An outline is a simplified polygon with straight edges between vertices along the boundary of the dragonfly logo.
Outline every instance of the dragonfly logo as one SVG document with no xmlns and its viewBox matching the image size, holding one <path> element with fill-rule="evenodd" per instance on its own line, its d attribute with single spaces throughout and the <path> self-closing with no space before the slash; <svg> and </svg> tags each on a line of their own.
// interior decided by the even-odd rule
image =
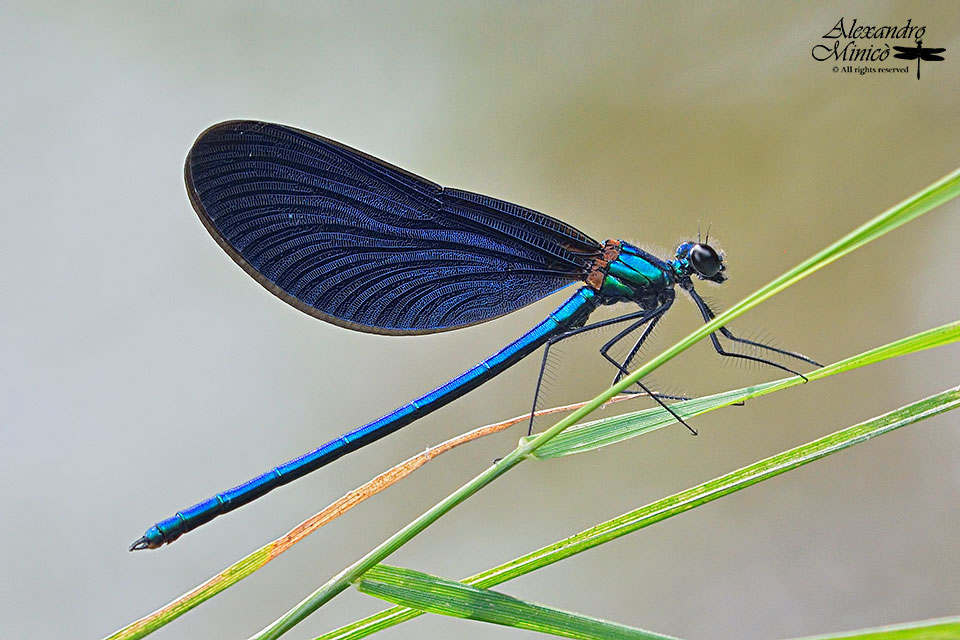
<svg viewBox="0 0 960 640">
<path fill-rule="evenodd" d="M 897 60 L 917 60 L 916 76 L 920 79 L 920 61 L 942 61 L 945 48 L 924 47 L 922 39 L 926 32 L 926 25 L 914 25 L 911 18 L 902 24 L 882 25 L 859 24 L 856 18 L 848 22 L 843 16 L 822 36 L 822 40 L 812 47 L 811 54 L 816 61 L 822 62 L 833 61 L 832 72 L 839 73 L 864 75 L 868 73 L 909 74 L 910 64 L 900 65 Z M 911 40 L 915 43 L 911 46 L 893 45 L 890 41 Z"/>
<path fill-rule="evenodd" d="M 911 60 L 917 60 L 917 80 L 920 80 L 920 61 L 922 60 L 931 62 L 936 61 L 942 61 L 945 59 L 940 54 L 945 52 L 946 48 L 926 48 L 922 47 L 922 39 L 917 39 L 915 48 L 911 48 L 899 46 L 892 47 L 899 53 L 893 54 L 895 58 Z"/>
</svg>

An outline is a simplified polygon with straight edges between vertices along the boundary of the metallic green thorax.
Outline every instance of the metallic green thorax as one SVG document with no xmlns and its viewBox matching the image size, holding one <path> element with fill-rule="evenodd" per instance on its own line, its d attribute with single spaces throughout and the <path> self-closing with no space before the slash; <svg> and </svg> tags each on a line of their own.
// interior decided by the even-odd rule
<svg viewBox="0 0 960 640">
<path fill-rule="evenodd" d="M 616 299 L 638 300 L 673 287 L 674 281 L 669 265 L 658 258 L 623 241 L 618 257 L 608 265 L 607 271 L 600 288 L 600 294 Z"/>
</svg>

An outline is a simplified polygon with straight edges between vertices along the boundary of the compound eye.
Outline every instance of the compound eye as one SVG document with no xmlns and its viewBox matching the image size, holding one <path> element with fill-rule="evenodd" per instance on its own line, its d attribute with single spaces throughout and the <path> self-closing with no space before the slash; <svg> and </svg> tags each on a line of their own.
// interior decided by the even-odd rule
<svg viewBox="0 0 960 640">
<path fill-rule="evenodd" d="M 697 243 L 691 248 L 689 254 L 689 258 L 692 265 L 698 274 L 705 278 L 709 278 L 714 276 L 722 269 L 722 261 L 720 255 L 709 245 Z"/>
</svg>

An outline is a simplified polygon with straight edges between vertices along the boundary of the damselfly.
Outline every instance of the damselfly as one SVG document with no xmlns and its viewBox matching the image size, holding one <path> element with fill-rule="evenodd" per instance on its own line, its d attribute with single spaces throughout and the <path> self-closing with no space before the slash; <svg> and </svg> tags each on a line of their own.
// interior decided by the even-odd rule
<svg viewBox="0 0 960 640">
<path fill-rule="evenodd" d="M 672 259 L 662 259 L 619 239 L 599 243 L 566 223 L 529 209 L 475 193 L 443 187 L 332 140 L 289 127 L 261 122 L 233 121 L 215 125 L 201 134 L 186 159 L 185 178 L 190 200 L 212 237 L 250 276 L 282 300 L 315 317 L 357 331 L 396 335 L 433 333 L 473 325 L 515 311 L 575 282 L 582 283 L 566 302 L 528 332 L 476 366 L 395 411 L 249 481 L 162 520 L 131 545 L 131 550 L 156 548 L 209 521 L 395 431 L 477 387 L 544 345 L 544 363 L 551 344 L 586 331 L 619 323 L 629 323 L 600 349 L 622 377 L 647 337 L 673 303 L 677 285 L 690 296 L 707 322 L 714 314 L 694 288 L 695 279 L 721 284 L 726 279 L 723 255 L 700 239 L 681 243 Z M 621 303 L 634 307 L 630 312 L 589 325 L 588 318 L 598 307 Z M 728 339 L 816 364 L 805 356 L 740 338 L 724 327 L 718 332 Z M 791 368 L 756 356 L 726 351 L 713 333 L 712 344 L 720 355 L 761 362 L 795 374 Z M 610 347 L 643 328 L 623 362 L 609 356 Z"/>
</svg>

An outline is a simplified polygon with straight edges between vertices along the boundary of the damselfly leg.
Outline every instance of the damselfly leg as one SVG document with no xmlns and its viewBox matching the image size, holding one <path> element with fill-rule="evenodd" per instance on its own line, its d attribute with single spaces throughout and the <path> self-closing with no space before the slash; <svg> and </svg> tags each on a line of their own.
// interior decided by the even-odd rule
<svg viewBox="0 0 960 640">
<path fill-rule="evenodd" d="M 583 333 L 626 321 L 635 320 L 635 322 L 619 333 L 601 348 L 601 354 L 618 369 L 614 384 L 627 372 L 625 365 L 616 361 L 607 352 L 612 345 L 644 325 L 648 325 L 631 351 L 630 359 L 635 355 L 651 332 L 650 323 L 655 324 L 670 306 L 670 302 L 650 310 L 643 310 L 590 324 L 574 329 L 552 339 L 546 344 L 536 385 L 528 429 L 528 435 L 532 434 L 534 416 L 551 346 L 563 340 Z M 636 383 L 644 393 L 653 399 L 696 436 L 697 432 L 663 401 L 663 399 L 686 399 L 679 397 L 655 393 L 638 380 Z"/>
<path fill-rule="evenodd" d="M 809 381 L 803 374 L 779 363 L 761 357 L 727 351 L 722 346 L 715 332 L 710 334 L 711 341 L 716 352 L 722 356 L 752 361 L 771 366 L 800 377 L 805 381 Z M 816 366 L 822 366 L 820 363 L 802 354 L 778 348 L 758 342 L 738 337 L 725 327 L 721 327 L 719 331 L 722 335 L 730 340 L 777 353 L 807 362 Z M 686 289 L 698 307 L 705 322 L 709 322 L 716 316 L 696 291 L 691 288 Z"/>
</svg>

